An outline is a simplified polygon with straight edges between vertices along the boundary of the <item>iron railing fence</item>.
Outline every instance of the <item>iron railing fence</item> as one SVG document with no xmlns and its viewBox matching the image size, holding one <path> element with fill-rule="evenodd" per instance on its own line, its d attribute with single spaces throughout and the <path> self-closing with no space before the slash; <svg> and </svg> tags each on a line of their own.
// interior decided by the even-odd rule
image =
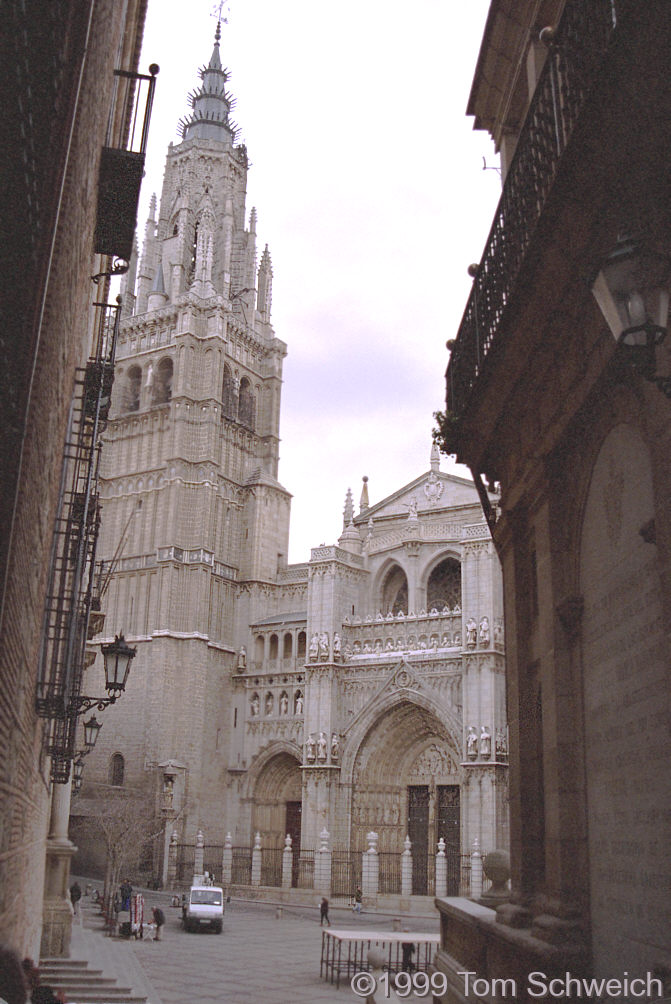
<svg viewBox="0 0 671 1004">
<path fill-rule="evenodd" d="M 559 163 L 589 93 L 599 75 L 623 0 L 567 0 L 519 137 L 516 151 L 507 174 L 502 194 L 451 354 L 446 376 L 448 413 L 458 419 L 464 414 L 473 388 L 497 339 L 502 318 L 513 297 L 521 268 L 556 175 Z"/>
<path fill-rule="evenodd" d="M 378 852 L 378 892 L 382 894 L 401 895 L 401 854 L 397 852 Z"/>
<path fill-rule="evenodd" d="M 305 889 L 310 889 L 314 888 L 315 851 L 301 848 L 298 863 L 298 872 L 295 884 L 298 888 Z"/>
<path fill-rule="evenodd" d="M 361 852 L 356 852 L 344 849 L 333 849 L 331 860 L 331 898 L 345 900 L 349 903 L 353 903 L 356 891 L 362 884 L 362 857 Z"/>
<path fill-rule="evenodd" d="M 231 883 L 234 885 L 251 885 L 252 865 L 252 849 L 249 847 L 232 847 L 232 862 Z"/>
<path fill-rule="evenodd" d="M 282 885 L 283 856 L 283 848 L 267 848 L 263 847 L 261 854 L 261 885 L 279 887 Z"/>
</svg>

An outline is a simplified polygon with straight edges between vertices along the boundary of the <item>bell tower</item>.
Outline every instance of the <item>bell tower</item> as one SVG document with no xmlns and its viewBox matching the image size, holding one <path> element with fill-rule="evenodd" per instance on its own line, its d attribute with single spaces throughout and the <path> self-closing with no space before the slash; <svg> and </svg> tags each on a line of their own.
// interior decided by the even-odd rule
<svg viewBox="0 0 671 1004">
<path fill-rule="evenodd" d="M 121 628 L 138 648 L 137 696 L 107 714 L 112 723 L 99 742 L 103 756 L 124 755 L 128 783 L 161 791 L 161 782 L 152 776 L 157 763 L 169 760 L 182 764 L 175 792 L 188 792 L 188 808 L 179 825 L 185 836 L 198 826 L 220 828 L 217 807 L 224 793 L 224 763 L 217 765 L 212 751 L 228 748 L 229 714 L 228 672 L 245 637 L 250 593 L 277 579 L 278 559 L 288 551 L 290 496 L 277 480 L 281 380 L 286 345 L 274 335 L 271 316 L 273 266 L 267 244 L 257 264 L 257 210 L 246 211 L 248 157 L 230 113 L 235 103 L 227 88 L 229 73 L 221 64 L 219 24 L 209 62 L 199 71 L 200 83 L 189 96 L 190 112 L 180 123 L 181 141 L 168 147 L 160 203 L 152 198 L 141 251 L 122 286 L 123 310 L 112 404 L 102 459 L 103 513 L 99 552 L 104 561 L 102 606 L 111 632 Z M 103 781 L 104 760 L 98 762 Z"/>
</svg>

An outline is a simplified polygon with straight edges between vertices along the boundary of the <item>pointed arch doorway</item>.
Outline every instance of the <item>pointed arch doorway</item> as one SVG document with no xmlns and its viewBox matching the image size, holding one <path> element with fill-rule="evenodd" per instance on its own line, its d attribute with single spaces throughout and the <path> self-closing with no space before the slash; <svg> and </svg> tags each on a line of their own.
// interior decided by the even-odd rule
<svg viewBox="0 0 671 1004">
<path fill-rule="evenodd" d="M 435 855 L 439 838 L 445 839 L 448 859 L 448 894 L 458 894 L 459 881 L 461 814 L 460 798 L 461 772 L 457 744 L 442 721 L 431 711 L 410 700 L 405 700 L 382 712 L 363 739 L 354 761 L 352 792 L 351 847 L 355 853 L 362 853 L 367 847 L 366 835 L 371 829 L 378 833 L 378 849 L 382 869 L 388 856 L 395 859 L 402 853 L 406 834 L 411 839 L 413 862 L 413 895 L 433 895 L 435 878 Z"/>
</svg>

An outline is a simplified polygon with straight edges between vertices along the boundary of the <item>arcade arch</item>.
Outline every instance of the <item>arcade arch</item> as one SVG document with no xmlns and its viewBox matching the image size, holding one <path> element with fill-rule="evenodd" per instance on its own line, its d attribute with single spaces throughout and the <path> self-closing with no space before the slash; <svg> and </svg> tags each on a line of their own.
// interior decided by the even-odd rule
<svg viewBox="0 0 671 1004">
<path fill-rule="evenodd" d="M 300 848 L 302 781 L 302 774 L 298 758 L 287 751 L 280 751 L 270 757 L 260 770 L 253 785 L 252 800 L 252 837 L 258 831 L 261 835 L 261 843 L 264 848 L 283 848 L 286 834 L 291 834 L 294 848 Z"/>
</svg>

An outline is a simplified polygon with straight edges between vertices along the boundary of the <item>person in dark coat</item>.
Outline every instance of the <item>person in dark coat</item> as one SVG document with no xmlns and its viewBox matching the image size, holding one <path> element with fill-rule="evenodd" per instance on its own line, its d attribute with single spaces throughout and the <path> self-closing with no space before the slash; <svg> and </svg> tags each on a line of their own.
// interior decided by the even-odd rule
<svg viewBox="0 0 671 1004">
<path fill-rule="evenodd" d="M 327 897 L 323 897 L 320 903 L 320 926 L 322 926 L 325 920 L 327 926 L 331 926 L 328 914 L 329 905 Z"/>
<path fill-rule="evenodd" d="M 152 911 L 153 920 L 156 928 L 155 939 L 157 941 L 162 940 L 162 932 L 165 921 L 165 917 L 164 913 L 160 907 L 154 907 Z"/>
<path fill-rule="evenodd" d="M 121 903 L 121 910 L 124 911 L 130 910 L 130 905 L 132 893 L 132 886 L 127 878 L 126 878 L 120 887 Z"/>
<path fill-rule="evenodd" d="M 8 1004 L 26 1004 L 28 999 L 27 982 L 24 978 L 24 971 L 19 956 L 8 946 L 0 944 L 0 998 L 4 999 Z"/>
<path fill-rule="evenodd" d="M 79 913 L 79 904 L 82 894 L 81 888 L 76 880 L 70 888 L 70 897 L 73 907 L 74 914 L 77 916 Z"/>
</svg>

